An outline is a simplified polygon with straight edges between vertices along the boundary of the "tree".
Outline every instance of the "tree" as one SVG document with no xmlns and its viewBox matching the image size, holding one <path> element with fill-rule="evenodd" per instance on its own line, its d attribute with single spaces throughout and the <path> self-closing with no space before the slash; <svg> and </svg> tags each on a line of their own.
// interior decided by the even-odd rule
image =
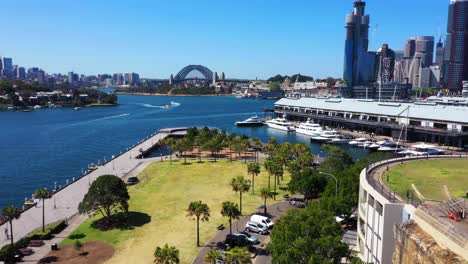
<svg viewBox="0 0 468 264">
<path fill-rule="evenodd" d="M 37 199 L 41 199 L 42 201 L 42 232 L 45 232 L 45 199 L 49 199 L 51 196 L 50 192 L 45 188 L 41 188 L 37 190 L 36 190 L 34 194 L 34 197 Z"/>
<path fill-rule="evenodd" d="M 274 195 L 271 189 L 269 188 L 265 188 L 265 187 L 260 190 L 260 195 L 264 200 L 264 214 L 266 217 L 267 213 L 267 199 L 269 198 L 273 198 Z"/>
<path fill-rule="evenodd" d="M 320 148 L 328 154 L 325 159 L 320 165 L 320 170 L 333 174 L 338 173 L 350 167 L 354 164 L 353 158 L 344 150 L 338 147 L 330 145 L 324 145 Z"/>
<path fill-rule="evenodd" d="M 271 186 L 271 178 L 273 165 L 272 162 L 273 162 L 271 157 L 268 157 L 264 162 L 263 164 L 268 174 L 268 188 L 272 187 Z"/>
<path fill-rule="evenodd" d="M 83 248 L 83 245 L 80 240 L 75 240 L 74 244 L 73 245 L 75 250 L 79 252 L 80 256 Z"/>
<path fill-rule="evenodd" d="M 272 91 L 280 91 L 281 89 L 281 84 L 278 82 L 270 82 L 268 85 L 268 86 L 271 92 Z"/>
<path fill-rule="evenodd" d="M 233 248 L 227 252 L 226 257 L 227 264 L 248 264 L 252 263 L 250 254 L 247 248 L 242 247 L 235 247 Z"/>
<path fill-rule="evenodd" d="M 218 260 L 222 260 L 222 255 L 219 250 L 215 249 L 211 249 L 210 252 L 209 250 L 205 256 L 205 261 L 210 263 L 211 264 L 216 264 Z"/>
<path fill-rule="evenodd" d="M 272 160 L 269 168 L 271 172 L 271 173 L 274 177 L 274 198 L 276 201 L 277 185 L 278 183 L 279 185 L 279 178 L 283 175 L 284 171 L 283 170 L 283 166 L 278 162 L 277 162 L 276 159 Z"/>
<path fill-rule="evenodd" d="M 249 163 L 247 164 L 248 174 L 252 176 L 252 181 L 251 179 L 252 185 L 252 194 L 254 194 L 254 184 L 255 176 L 258 176 L 260 173 L 260 165 L 257 163 Z"/>
<path fill-rule="evenodd" d="M 238 219 L 241 214 L 241 213 L 239 210 L 238 205 L 233 203 L 234 202 L 225 201 L 227 202 L 223 202 L 222 205 L 221 215 L 229 218 L 229 222 L 230 234 L 232 234 L 232 219 Z"/>
<path fill-rule="evenodd" d="M 159 264 L 179 264 L 180 262 L 179 251 L 176 247 L 172 246 L 168 246 L 168 244 L 164 244 L 166 245 L 162 248 L 158 246 L 155 250 L 154 255 L 154 263 Z"/>
<path fill-rule="evenodd" d="M 327 181 L 326 177 L 321 174 L 317 171 L 313 169 L 306 169 L 301 171 L 294 173 L 296 174 L 291 175 L 291 179 L 288 185 L 289 191 L 293 193 L 300 193 L 304 195 L 305 199 L 310 199 L 318 197 L 325 189 L 327 185 Z"/>
<path fill-rule="evenodd" d="M 236 193 L 239 192 L 239 195 L 240 213 L 242 216 L 242 194 L 249 191 L 251 185 L 250 181 L 246 179 L 242 176 L 238 176 L 238 177 L 233 178 L 231 182 L 231 186 L 232 188 Z"/>
<path fill-rule="evenodd" d="M 171 137 L 167 137 L 161 140 L 160 139 L 160 144 L 163 145 L 165 145 L 169 147 L 169 152 L 170 164 L 172 164 L 172 155 L 173 147 L 175 144 L 175 139 Z"/>
<path fill-rule="evenodd" d="M 336 222 L 333 214 L 320 208 L 316 202 L 308 205 L 305 210 L 290 210 L 286 215 L 282 217 L 280 222 L 275 224 L 275 228 L 272 231 L 269 249 L 272 255 L 273 263 L 295 263 L 299 264 L 320 263 L 341 263 L 342 258 L 349 257 L 350 253 L 347 245 L 341 241 L 342 232 L 341 228 Z"/>
<path fill-rule="evenodd" d="M 199 234 L 199 224 L 200 220 L 203 221 L 209 221 L 210 215 L 210 210 L 207 204 L 206 204 L 201 201 L 195 201 L 191 202 L 187 210 L 189 218 L 195 216 L 195 219 L 197 223 L 197 246 L 198 248 L 200 243 Z"/>
<path fill-rule="evenodd" d="M 255 159 L 257 164 L 259 161 L 259 152 L 262 148 L 263 145 L 260 139 L 256 137 L 256 138 L 253 139 L 253 146 L 255 150 Z"/>
<path fill-rule="evenodd" d="M 119 177 L 112 175 L 104 175 L 97 178 L 91 185 L 87 193 L 84 197 L 78 208 L 80 214 L 92 214 L 90 213 L 100 212 L 105 219 L 107 223 L 111 223 L 113 212 L 119 210 L 119 211 L 128 212 L 128 201 L 130 198 L 125 184 Z"/>
<path fill-rule="evenodd" d="M 173 144 L 173 149 L 181 155 L 185 156 L 184 157 L 184 165 L 187 164 L 185 152 L 191 150 L 192 148 L 192 142 L 191 142 L 186 138 L 181 138 L 183 139 L 176 140 L 174 146 Z"/>
<path fill-rule="evenodd" d="M 232 148 L 235 143 L 237 136 L 235 133 L 232 133 L 228 135 L 226 139 L 227 143 L 227 144 L 229 147 L 229 154 L 230 160 L 232 163 Z"/>
<path fill-rule="evenodd" d="M 13 247 L 14 242 L 13 233 L 13 228 L 12 221 L 21 217 L 21 211 L 20 209 L 13 206 L 7 206 L 3 208 L 1 212 L 1 215 L 5 222 L 9 222 L 10 226 L 10 238 L 11 246 Z"/>
</svg>

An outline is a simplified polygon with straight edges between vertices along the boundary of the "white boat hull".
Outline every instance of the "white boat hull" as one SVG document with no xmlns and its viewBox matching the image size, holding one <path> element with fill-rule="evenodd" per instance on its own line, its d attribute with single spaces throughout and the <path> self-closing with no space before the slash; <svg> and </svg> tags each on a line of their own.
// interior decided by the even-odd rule
<svg viewBox="0 0 468 264">
<path fill-rule="evenodd" d="M 271 128 L 284 131 L 289 132 L 293 132 L 296 130 L 292 127 L 289 127 L 277 125 L 278 124 L 268 123 L 267 121 L 267 125 L 270 129 Z"/>
</svg>

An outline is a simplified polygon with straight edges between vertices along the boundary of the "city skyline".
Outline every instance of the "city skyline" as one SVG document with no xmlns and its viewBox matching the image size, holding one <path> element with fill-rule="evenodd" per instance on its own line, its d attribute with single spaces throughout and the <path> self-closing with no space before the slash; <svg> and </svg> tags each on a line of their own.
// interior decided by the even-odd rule
<svg viewBox="0 0 468 264">
<path fill-rule="evenodd" d="M 37 66 L 51 73 L 72 71 L 88 75 L 102 73 L 127 72 L 139 72 L 142 78 L 167 78 L 189 64 L 202 64 L 215 71 L 225 71 L 228 78 L 267 78 L 274 75 L 299 73 L 316 77 L 342 77 L 344 42 L 344 16 L 350 12 L 352 1 L 347 2 L 314 4 L 301 1 L 293 5 L 285 6 L 281 1 L 273 1 L 266 5 L 252 5 L 243 0 L 232 7 L 226 3 L 206 2 L 195 4 L 185 1 L 174 3 L 151 3 L 143 1 L 133 5 L 126 3 L 116 6 L 110 5 L 106 2 L 94 3 L 87 1 L 81 2 L 75 13 L 62 10 L 68 4 L 57 1 L 47 1 L 43 3 L 5 3 L 5 21 L 15 21 L 15 26 L 7 27 L 4 34 L 13 38 L 2 45 L 0 56 L 12 57 L 15 63 L 27 68 Z M 437 40 L 439 29 L 445 36 L 449 1 L 417 1 L 408 2 L 397 0 L 392 3 L 392 8 L 399 7 L 397 16 L 388 11 L 388 4 L 375 1 L 367 1 L 367 13 L 372 14 L 369 50 L 376 50 L 385 42 L 394 50 L 402 50 L 406 39 L 418 35 L 433 35 Z M 33 22 L 37 31 L 29 30 Z M 418 14 L 408 15 L 418 9 Z M 126 10 L 125 16 L 119 14 Z"/>
</svg>

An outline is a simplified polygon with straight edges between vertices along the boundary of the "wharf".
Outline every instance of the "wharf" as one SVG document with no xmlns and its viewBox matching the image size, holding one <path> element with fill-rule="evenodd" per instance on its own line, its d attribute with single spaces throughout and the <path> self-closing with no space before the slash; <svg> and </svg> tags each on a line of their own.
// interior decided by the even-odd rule
<svg viewBox="0 0 468 264">
<path fill-rule="evenodd" d="M 151 159 L 141 159 L 142 155 L 156 147 L 159 141 L 169 136 L 178 136 L 183 135 L 187 128 L 175 128 L 171 129 L 163 129 L 141 141 L 124 152 L 106 163 L 100 166 L 95 170 L 83 175 L 76 180 L 59 190 L 49 199 L 45 200 L 45 225 L 63 220 L 68 220 L 78 214 L 78 206 L 87 192 L 91 183 L 100 176 L 108 174 L 115 175 L 121 178 L 125 177 L 132 172 L 143 163 L 147 162 Z M 36 205 L 22 212 L 21 217 L 13 221 L 13 230 L 15 242 L 38 228 L 42 226 L 42 201 Z M 0 248 L 10 243 L 6 236 L 4 230 L 9 230 L 9 223 L 4 223 L 0 228 Z M 161 158 L 152 158 L 158 160 Z"/>
</svg>

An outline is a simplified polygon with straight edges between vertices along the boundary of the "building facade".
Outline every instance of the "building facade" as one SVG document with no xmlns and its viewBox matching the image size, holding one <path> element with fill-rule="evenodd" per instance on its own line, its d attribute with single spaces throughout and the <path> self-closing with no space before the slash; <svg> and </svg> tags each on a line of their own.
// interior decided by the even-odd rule
<svg viewBox="0 0 468 264">
<path fill-rule="evenodd" d="M 462 87 L 462 81 L 468 80 L 468 32 L 468 0 L 451 0 L 449 8 L 446 43 L 445 53 L 444 77 L 445 86 L 448 88 L 451 93 L 461 93 Z"/>
</svg>

